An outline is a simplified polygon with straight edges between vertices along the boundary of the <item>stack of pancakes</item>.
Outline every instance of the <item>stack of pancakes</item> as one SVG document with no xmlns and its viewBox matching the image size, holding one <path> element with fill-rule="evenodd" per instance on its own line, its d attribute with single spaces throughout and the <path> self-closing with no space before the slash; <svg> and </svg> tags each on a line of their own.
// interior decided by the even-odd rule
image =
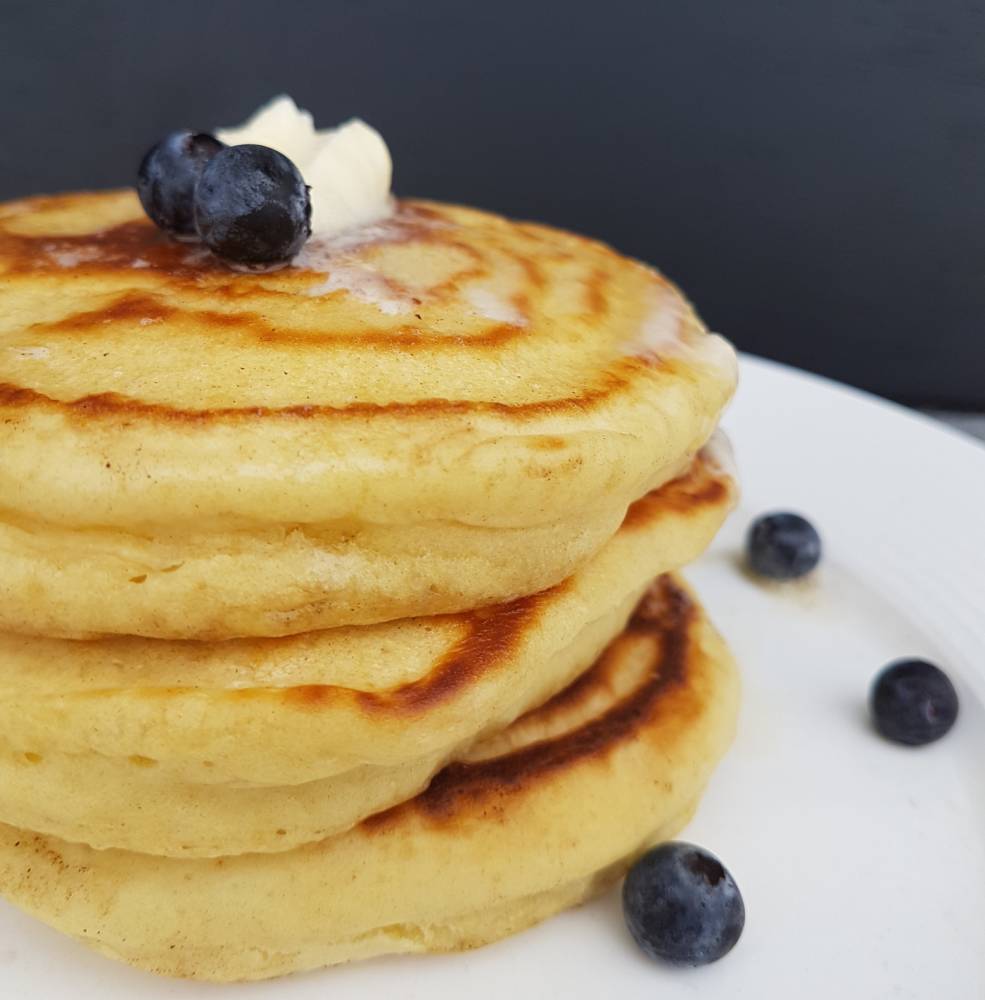
<svg viewBox="0 0 985 1000">
<path fill-rule="evenodd" d="M 738 694 L 728 653 L 676 571 L 702 553 L 734 502 L 735 482 L 715 425 L 735 386 L 734 355 L 661 275 L 589 239 L 464 208 L 404 201 L 384 223 L 309 245 L 291 268 L 261 276 L 230 273 L 199 247 L 170 242 L 145 220 L 130 192 L 23 200 L 0 207 L 0 892 L 31 913 L 108 954 L 157 972 L 211 979 L 260 978 L 381 953 L 455 949 L 481 944 L 525 927 L 611 883 L 643 848 L 682 827 L 731 737 Z"/>
</svg>

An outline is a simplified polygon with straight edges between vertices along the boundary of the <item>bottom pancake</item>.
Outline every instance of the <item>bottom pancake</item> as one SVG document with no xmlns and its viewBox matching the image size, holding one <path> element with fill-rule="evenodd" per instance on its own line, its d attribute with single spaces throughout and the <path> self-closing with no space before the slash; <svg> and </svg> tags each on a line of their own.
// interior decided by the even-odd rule
<svg viewBox="0 0 985 1000">
<path fill-rule="evenodd" d="M 100 851 L 0 824 L 0 890 L 8 899 L 55 927 L 118 959 L 161 974 L 212 980 L 259 979 L 385 953 L 453 950 L 476 946 L 522 929 L 591 895 L 616 878 L 650 842 L 671 836 L 686 822 L 717 760 L 732 740 L 737 704 L 737 676 L 727 649 L 681 581 L 663 576 L 647 592 L 626 627 L 589 670 L 567 688 L 439 773 L 422 794 L 334 837 L 279 853 L 204 859 L 173 859 L 111 849 Z"/>
</svg>

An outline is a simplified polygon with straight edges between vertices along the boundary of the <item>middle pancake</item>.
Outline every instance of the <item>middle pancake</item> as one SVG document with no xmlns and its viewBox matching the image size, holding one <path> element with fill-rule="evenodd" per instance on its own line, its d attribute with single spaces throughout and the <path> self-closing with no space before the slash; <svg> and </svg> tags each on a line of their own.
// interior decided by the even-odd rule
<svg viewBox="0 0 985 1000">
<path fill-rule="evenodd" d="M 283 638 L 200 642 L 113 638 L 80 642 L 0 634 L 0 821 L 73 841 L 172 856 L 209 856 L 284 850 L 336 833 L 419 792 L 437 769 L 482 737 L 496 732 L 570 683 L 620 631 L 650 579 L 689 563 L 707 546 L 735 501 L 735 479 L 711 449 L 704 450 L 686 474 L 636 502 L 612 540 L 574 576 L 547 591 L 480 611 L 321 631 Z"/>
</svg>

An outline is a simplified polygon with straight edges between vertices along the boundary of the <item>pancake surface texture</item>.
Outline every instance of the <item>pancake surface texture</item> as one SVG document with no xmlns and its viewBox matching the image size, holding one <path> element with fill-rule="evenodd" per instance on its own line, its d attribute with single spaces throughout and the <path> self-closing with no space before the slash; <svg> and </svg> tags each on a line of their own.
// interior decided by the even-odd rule
<svg viewBox="0 0 985 1000">
<path fill-rule="evenodd" d="M 29 913 L 113 956 L 155 972 L 213 980 L 257 979 L 387 952 L 441 951 L 472 947 L 524 928 L 611 883 L 650 842 L 673 835 L 690 815 L 714 765 L 732 739 L 737 701 L 736 675 L 727 650 L 681 582 L 664 576 L 645 595 L 624 630 L 585 674 L 560 693 L 438 774 L 422 794 L 335 837 L 280 853 L 191 860 L 163 858 L 117 850 L 100 851 L 0 825 L 0 890 Z"/>
<path fill-rule="evenodd" d="M 574 680 L 624 626 L 645 585 L 656 576 L 697 558 L 717 531 L 736 498 L 734 478 L 711 447 L 701 452 L 686 475 L 636 501 L 616 535 L 572 578 L 544 592 L 476 612 L 325 631 L 296 637 L 207 643 L 125 638 L 81 641 L 0 635 L 0 821 L 87 844 L 183 857 L 282 851 L 341 831 L 419 792 L 437 769 L 480 737 L 497 732 Z"/>
<path fill-rule="evenodd" d="M 463 207 L 389 197 L 389 155 L 379 135 L 358 123 L 320 132 L 286 97 L 261 112 L 323 165 L 364 189 L 370 180 L 359 150 L 376 149 L 378 197 L 359 226 L 312 236 L 289 266 L 264 273 L 232 271 L 200 245 L 171 241 L 144 216 L 133 192 L 79 193 L 0 204 L 0 895 L 103 953 L 157 973 L 214 981 L 257 980 L 378 954 L 468 949 L 521 930 L 609 886 L 650 843 L 673 836 L 687 822 L 734 731 L 739 686 L 729 652 L 676 572 L 703 553 L 737 499 L 729 446 L 715 430 L 737 380 L 733 348 L 706 330 L 682 294 L 658 272 L 588 238 Z"/>
<path fill-rule="evenodd" d="M 403 200 L 391 220 L 327 241 L 312 240 L 290 268 L 260 276 L 230 272 L 197 247 L 170 242 L 143 217 L 132 192 L 29 199 L 0 206 L 0 587 L 0 630 L 70 638 L 118 633 L 177 639 L 284 635 L 324 628 L 463 611 L 539 592 L 567 578 L 614 534 L 631 502 L 679 474 L 710 435 L 736 381 L 732 348 L 706 331 L 678 290 L 654 271 L 583 237 L 453 206 Z"/>
</svg>

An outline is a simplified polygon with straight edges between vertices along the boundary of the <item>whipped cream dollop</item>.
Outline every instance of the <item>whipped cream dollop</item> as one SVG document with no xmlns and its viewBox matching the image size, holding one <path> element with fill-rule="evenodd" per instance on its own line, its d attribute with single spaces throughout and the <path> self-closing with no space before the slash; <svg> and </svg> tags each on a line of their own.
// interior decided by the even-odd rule
<svg viewBox="0 0 985 1000">
<path fill-rule="evenodd" d="M 334 128 L 316 130 L 312 114 L 298 107 L 290 97 L 283 95 L 272 99 L 239 127 L 217 129 L 216 136 L 227 145 L 258 144 L 273 148 L 293 161 L 310 187 L 312 235 L 329 236 L 378 221 L 393 213 L 394 203 L 391 193 L 392 162 L 386 143 L 377 131 L 360 119 L 352 119 Z"/>
</svg>

